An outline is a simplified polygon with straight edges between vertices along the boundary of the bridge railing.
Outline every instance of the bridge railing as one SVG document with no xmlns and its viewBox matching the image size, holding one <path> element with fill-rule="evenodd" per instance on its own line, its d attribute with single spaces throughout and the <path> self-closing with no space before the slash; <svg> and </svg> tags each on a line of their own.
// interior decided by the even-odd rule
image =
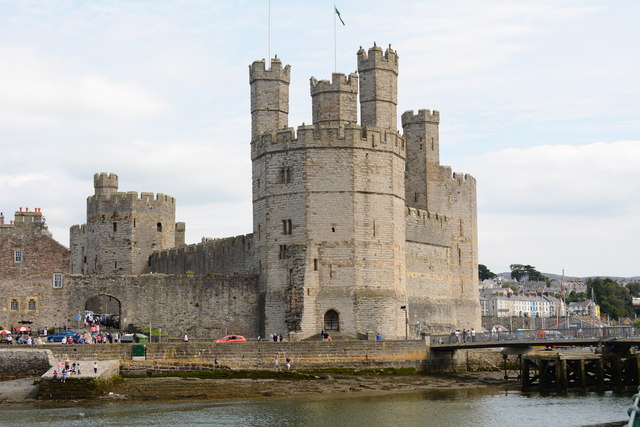
<svg viewBox="0 0 640 427">
<path fill-rule="evenodd" d="M 502 331 L 478 332 L 474 334 L 468 331 L 465 333 L 461 331 L 457 334 L 453 332 L 447 335 L 431 335 L 431 344 L 453 344 L 458 343 L 508 341 L 528 341 L 537 340 L 544 341 L 564 339 L 599 338 L 631 338 L 640 336 L 640 329 L 630 326 L 622 327 L 582 328 L 546 329 L 520 329 L 509 331 Z"/>
<path fill-rule="evenodd" d="M 640 427 L 640 387 L 638 387 L 639 394 L 635 394 L 633 397 L 633 406 L 628 408 L 629 421 L 627 425 L 629 427 Z"/>
</svg>

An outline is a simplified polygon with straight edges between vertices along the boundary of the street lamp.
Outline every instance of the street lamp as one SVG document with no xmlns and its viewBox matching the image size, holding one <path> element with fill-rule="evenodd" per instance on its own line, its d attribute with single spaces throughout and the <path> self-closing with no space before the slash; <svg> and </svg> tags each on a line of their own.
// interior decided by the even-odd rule
<svg viewBox="0 0 640 427">
<path fill-rule="evenodd" d="M 404 311 L 405 315 L 405 340 L 408 340 L 408 313 L 407 306 L 405 305 L 403 305 L 399 308 Z"/>
</svg>

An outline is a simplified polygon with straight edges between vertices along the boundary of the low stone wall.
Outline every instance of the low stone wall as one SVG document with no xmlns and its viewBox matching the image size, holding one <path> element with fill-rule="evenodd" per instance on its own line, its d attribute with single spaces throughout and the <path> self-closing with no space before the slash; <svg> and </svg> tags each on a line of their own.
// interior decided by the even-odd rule
<svg viewBox="0 0 640 427">
<path fill-rule="evenodd" d="M 44 374 L 50 368 L 52 361 L 52 355 L 51 351 L 40 349 L 29 349 L 0 349 L 0 380 L 5 380 L 29 376 L 35 376 Z"/>
</svg>

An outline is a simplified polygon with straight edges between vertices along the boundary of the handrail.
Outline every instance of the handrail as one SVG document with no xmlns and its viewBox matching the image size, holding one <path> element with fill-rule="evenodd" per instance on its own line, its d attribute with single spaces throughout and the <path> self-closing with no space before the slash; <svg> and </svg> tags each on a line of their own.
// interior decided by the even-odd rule
<svg viewBox="0 0 640 427">
<path fill-rule="evenodd" d="M 633 406 L 628 408 L 627 412 L 629 416 L 629 421 L 627 425 L 629 427 L 640 427 L 640 393 L 633 396 L 634 402 Z M 640 387 L 637 388 L 638 392 L 640 392 Z"/>
</svg>

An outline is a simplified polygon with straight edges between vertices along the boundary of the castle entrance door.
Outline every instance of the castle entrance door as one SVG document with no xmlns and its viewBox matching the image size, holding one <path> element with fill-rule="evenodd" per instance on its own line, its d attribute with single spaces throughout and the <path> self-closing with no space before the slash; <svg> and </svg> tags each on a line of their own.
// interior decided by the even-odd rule
<svg viewBox="0 0 640 427">
<path fill-rule="evenodd" d="M 94 323 L 108 329 L 120 329 L 121 315 L 121 304 L 119 300 L 112 296 L 102 294 L 104 295 L 97 295 L 90 298 L 85 302 L 85 310 L 91 313 L 94 320 Z"/>
<path fill-rule="evenodd" d="M 339 316 L 337 312 L 333 310 L 328 310 L 330 311 L 327 311 L 324 317 L 324 330 L 327 331 L 331 330 L 338 331 L 339 331 Z"/>
</svg>

